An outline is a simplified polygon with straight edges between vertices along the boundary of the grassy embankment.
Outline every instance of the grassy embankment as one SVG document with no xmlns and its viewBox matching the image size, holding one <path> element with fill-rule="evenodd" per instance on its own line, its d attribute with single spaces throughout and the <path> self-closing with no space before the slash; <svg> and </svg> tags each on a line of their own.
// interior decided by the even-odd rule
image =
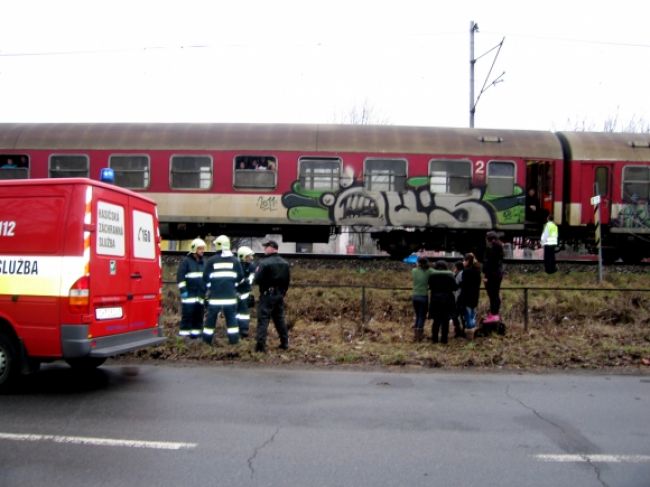
<svg viewBox="0 0 650 487">
<path fill-rule="evenodd" d="M 369 263 L 343 270 L 297 260 L 292 262 L 293 285 L 287 300 L 287 318 L 290 326 L 291 347 L 289 351 L 276 350 L 277 336 L 270 325 L 268 354 L 253 353 L 253 341 L 243 341 L 237 346 L 228 346 L 222 320 L 217 337 L 217 346 L 211 347 L 195 342 L 188 343 L 176 337 L 179 313 L 179 303 L 175 285 L 165 285 L 163 326 L 169 338 L 167 345 L 139 353 L 138 357 L 162 360 L 211 361 L 230 363 L 372 366 L 400 366 L 409 369 L 439 367 L 449 368 L 570 369 L 589 369 L 610 368 L 650 370 L 650 292 L 617 292 L 616 288 L 650 288 L 650 275 L 646 273 L 628 273 L 607 269 L 605 282 L 598 285 L 595 270 L 566 270 L 548 276 L 536 266 L 526 272 L 509 269 L 503 283 L 504 288 L 529 286 L 528 299 L 529 328 L 524 330 L 524 292 L 520 289 L 502 291 L 504 318 L 508 326 L 507 335 L 477 338 L 473 341 L 452 338 L 447 346 L 412 342 L 412 310 L 410 298 L 410 266 L 399 263 Z M 597 288 L 603 291 L 556 291 L 534 290 L 538 287 L 578 288 Z M 169 258 L 166 262 L 165 281 L 174 281 L 175 264 Z M 361 286 L 365 286 L 366 313 L 363 321 Z M 483 291 L 478 311 L 485 312 L 487 297 Z M 253 312 L 252 328 L 254 332 L 255 321 Z"/>
</svg>

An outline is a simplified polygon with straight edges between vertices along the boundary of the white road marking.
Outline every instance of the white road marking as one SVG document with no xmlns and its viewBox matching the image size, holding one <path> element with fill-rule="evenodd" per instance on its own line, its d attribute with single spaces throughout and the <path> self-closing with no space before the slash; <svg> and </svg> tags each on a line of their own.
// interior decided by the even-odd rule
<svg viewBox="0 0 650 487">
<path fill-rule="evenodd" d="M 623 455 L 601 454 L 539 454 L 534 456 L 539 460 L 549 462 L 583 462 L 606 463 L 650 463 L 650 455 Z"/>
<path fill-rule="evenodd" d="M 69 444 L 75 444 L 99 446 L 114 446 L 136 448 L 141 448 L 169 450 L 191 449 L 197 447 L 196 443 L 171 442 L 159 441 L 150 441 L 119 439 L 70 436 L 29 434 L 0 433 L 0 440 L 24 441 L 29 442 L 49 442 Z"/>
</svg>

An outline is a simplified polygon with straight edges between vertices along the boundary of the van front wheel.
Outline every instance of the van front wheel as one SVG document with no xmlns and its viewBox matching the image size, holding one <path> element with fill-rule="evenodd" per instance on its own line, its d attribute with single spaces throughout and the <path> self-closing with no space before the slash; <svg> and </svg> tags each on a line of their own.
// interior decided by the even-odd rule
<svg viewBox="0 0 650 487">
<path fill-rule="evenodd" d="M 0 331 L 0 390 L 4 390 L 9 388 L 12 382 L 14 382 L 19 373 L 20 367 L 18 361 L 18 356 L 12 340 Z"/>
<path fill-rule="evenodd" d="M 96 368 L 102 365 L 106 360 L 106 358 L 90 357 L 80 357 L 78 358 L 72 358 L 64 360 L 73 368 L 79 370 L 91 370 Z"/>
</svg>

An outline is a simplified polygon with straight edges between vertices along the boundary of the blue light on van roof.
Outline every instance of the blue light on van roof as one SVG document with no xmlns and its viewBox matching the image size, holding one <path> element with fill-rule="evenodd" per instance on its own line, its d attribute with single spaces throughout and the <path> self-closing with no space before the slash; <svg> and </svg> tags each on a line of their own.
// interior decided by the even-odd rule
<svg viewBox="0 0 650 487">
<path fill-rule="evenodd" d="M 115 177 L 114 170 L 111 168 L 102 168 L 100 171 L 100 181 L 108 183 L 112 183 L 111 184 L 115 182 Z"/>
</svg>

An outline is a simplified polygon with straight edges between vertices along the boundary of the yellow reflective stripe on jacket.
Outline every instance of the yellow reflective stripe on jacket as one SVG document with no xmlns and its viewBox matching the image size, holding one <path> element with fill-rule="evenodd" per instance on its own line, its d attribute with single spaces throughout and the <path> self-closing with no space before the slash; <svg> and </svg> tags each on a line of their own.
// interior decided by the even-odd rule
<svg viewBox="0 0 650 487">
<path fill-rule="evenodd" d="M 208 301 L 209 305 L 215 306 L 228 305 L 235 305 L 237 304 L 237 300 L 236 298 L 234 299 L 209 299 Z"/>
<path fill-rule="evenodd" d="M 229 278 L 236 279 L 238 274 L 234 271 L 215 271 L 210 274 L 210 279 Z"/>
<path fill-rule="evenodd" d="M 189 297 L 187 298 L 180 299 L 183 304 L 197 304 L 195 303 L 203 304 L 203 299 L 199 297 Z"/>
</svg>

